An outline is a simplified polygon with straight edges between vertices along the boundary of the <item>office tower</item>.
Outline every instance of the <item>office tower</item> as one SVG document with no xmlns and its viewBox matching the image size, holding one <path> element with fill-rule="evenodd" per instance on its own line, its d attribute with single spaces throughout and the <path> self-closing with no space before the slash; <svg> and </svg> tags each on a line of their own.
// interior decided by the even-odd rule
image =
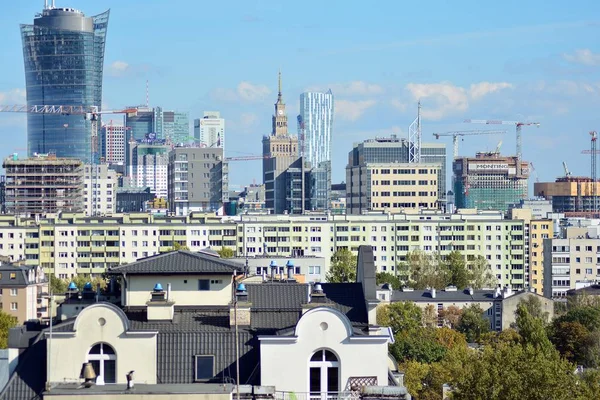
<svg viewBox="0 0 600 400">
<path fill-rule="evenodd" d="M 27 216 L 63 212 L 82 212 L 84 208 L 84 198 L 83 194 L 84 182 L 83 164 L 80 160 L 72 158 L 58 158 L 54 155 L 39 155 L 26 159 L 19 159 L 15 153 L 14 155 L 4 160 L 3 167 L 6 171 L 6 209 L 8 213 Z"/>
<path fill-rule="evenodd" d="M 109 15 L 109 11 L 92 17 L 87 17 L 80 11 L 70 8 L 57 8 L 53 6 L 47 6 L 34 20 L 34 24 L 22 24 L 21 28 L 28 106 L 43 105 L 102 106 L 102 82 L 105 42 Z M 91 156 L 91 122 L 79 115 L 40 114 L 28 113 L 28 155 L 54 153 L 58 157 L 77 158 L 89 163 Z"/>
<path fill-rule="evenodd" d="M 102 126 L 100 135 L 101 156 L 106 164 L 119 164 L 124 165 L 126 152 L 125 147 L 127 135 L 126 136 L 127 128 L 122 124 L 116 123 L 116 124 L 111 121 L 109 123 Z"/>
<path fill-rule="evenodd" d="M 528 197 L 529 162 L 520 161 L 514 156 L 501 156 L 499 152 L 491 152 L 483 153 L 479 152 L 475 157 L 459 157 L 453 161 L 455 203 L 457 208 L 471 208 L 507 211 L 513 205 Z M 521 163 L 521 175 L 517 175 L 517 162 Z"/>
<path fill-rule="evenodd" d="M 275 104 L 275 113 L 272 117 L 272 131 L 270 135 L 263 137 L 263 178 L 263 183 L 265 184 L 266 208 L 272 210 L 277 214 L 281 214 L 287 210 L 286 203 L 286 176 L 285 172 L 298 158 L 298 136 L 290 135 L 288 131 L 287 117 L 281 89 L 281 73 L 279 73 L 278 98 Z"/>
<path fill-rule="evenodd" d="M 228 172 L 227 163 L 223 157 L 223 149 L 219 148 L 176 147 L 169 153 L 168 176 L 168 195 L 170 211 L 178 215 L 186 215 L 191 212 L 198 211 L 217 211 L 223 207 L 224 202 L 228 202 Z"/>
<path fill-rule="evenodd" d="M 330 89 L 327 93 L 313 92 L 305 92 L 300 95 L 300 113 L 298 116 L 298 130 L 300 145 L 300 154 L 314 166 L 325 161 L 331 160 L 331 146 L 334 105 L 332 93 Z"/>
<path fill-rule="evenodd" d="M 534 195 L 545 199 L 551 201 L 553 212 L 564 213 L 568 216 L 576 216 L 593 218 L 596 213 L 594 211 L 594 204 L 600 201 L 600 182 L 594 182 L 590 177 L 578 176 L 573 176 L 569 175 L 556 178 L 555 182 L 534 182 Z"/>
<path fill-rule="evenodd" d="M 166 198 L 168 193 L 167 177 L 168 173 L 168 154 L 171 150 L 171 146 L 167 144 L 165 140 L 153 139 L 149 138 L 142 140 L 129 139 L 129 152 L 127 170 L 127 175 L 129 179 L 129 186 L 141 188 L 150 187 L 151 192 L 160 198 Z"/>
<path fill-rule="evenodd" d="M 174 144 L 181 144 L 188 143 L 190 138 L 189 125 L 189 119 L 187 113 L 172 111 L 163 111 L 160 107 L 156 107 L 155 119 L 157 126 L 155 130 L 158 139 L 166 139 L 170 141 Z"/>
<path fill-rule="evenodd" d="M 205 147 L 210 147 L 225 148 L 225 120 L 220 117 L 220 113 L 216 111 L 205 111 L 203 118 L 194 120 L 194 141 Z"/>
<path fill-rule="evenodd" d="M 116 212 L 116 196 L 118 183 L 117 172 L 109 168 L 108 164 L 98 164 L 93 166 L 89 165 L 85 165 L 84 188 L 84 197 L 85 213 L 87 216 L 110 215 Z M 92 174 L 92 168 L 96 168 L 96 173 Z"/>
<path fill-rule="evenodd" d="M 392 192 L 403 193 L 399 198 L 389 202 L 383 199 L 374 203 L 380 204 L 373 209 L 382 209 L 381 203 L 392 203 L 397 205 L 395 213 L 410 203 L 412 208 L 443 208 L 446 196 L 445 190 L 446 174 L 446 150 L 444 144 L 432 143 L 421 143 L 421 168 L 416 163 L 412 166 L 399 165 L 409 163 L 409 144 L 407 140 L 398 138 L 395 134 L 388 138 L 383 138 L 370 139 L 354 145 L 353 149 L 349 154 L 349 160 L 346 170 L 347 177 L 346 182 L 348 194 L 346 200 L 348 213 L 356 213 L 368 206 L 367 199 L 363 201 L 351 196 L 352 191 L 359 190 L 358 186 L 352 189 L 352 176 L 364 169 L 364 172 L 379 170 L 375 165 L 381 165 L 383 169 L 402 170 L 404 174 L 408 171 L 415 170 L 415 178 L 397 177 L 390 179 L 380 179 L 386 182 L 390 180 L 392 185 L 395 180 L 401 186 L 391 191 L 391 198 L 395 197 Z M 419 169 L 433 169 L 437 170 L 437 176 L 424 178 L 426 174 L 419 179 L 417 175 Z M 433 196 L 429 193 L 427 196 L 420 196 L 417 192 L 431 192 L 435 190 L 435 206 L 431 207 Z M 412 186 L 415 190 L 410 189 L 411 201 L 405 201 L 400 197 L 407 197 L 406 185 Z M 429 181 L 426 185 L 415 182 L 413 186 L 413 181 Z M 360 190 L 366 196 L 368 191 L 366 187 Z M 359 184 L 356 176 L 354 184 Z M 432 188 L 431 180 L 435 182 Z M 379 190 L 376 190 L 377 196 L 379 196 Z M 369 191 L 373 196 L 373 190 Z M 419 196 L 424 200 L 418 200 Z M 417 187 L 421 185 L 421 190 Z"/>
</svg>

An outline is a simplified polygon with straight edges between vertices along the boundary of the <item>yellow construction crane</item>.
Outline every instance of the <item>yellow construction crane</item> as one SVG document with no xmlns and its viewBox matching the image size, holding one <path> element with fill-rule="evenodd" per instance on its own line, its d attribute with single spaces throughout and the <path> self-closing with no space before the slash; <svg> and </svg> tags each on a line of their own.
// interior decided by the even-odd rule
<svg viewBox="0 0 600 400">
<path fill-rule="evenodd" d="M 443 136 L 452 136 L 453 140 L 453 157 L 455 160 L 458 156 L 458 137 L 479 135 L 496 134 L 504 134 L 507 132 L 504 130 L 473 130 L 469 131 L 455 131 L 440 133 L 432 133 L 438 139 Z"/>
</svg>

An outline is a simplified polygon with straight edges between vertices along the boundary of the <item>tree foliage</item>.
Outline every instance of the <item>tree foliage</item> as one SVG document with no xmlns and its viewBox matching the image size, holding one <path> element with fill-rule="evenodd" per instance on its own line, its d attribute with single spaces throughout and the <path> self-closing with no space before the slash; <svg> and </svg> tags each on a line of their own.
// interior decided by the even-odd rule
<svg viewBox="0 0 600 400">
<path fill-rule="evenodd" d="M 176 241 L 173 241 L 173 244 L 169 251 L 179 251 L 181 250 L 188 251 L 190 250 L 188 246 L 182 244 Z"/>
<path fill-rule="evenodd" d="M 395 275 L 388 272 L 380 272 L 376 274 L 376 282 L 379 286 L 386 283 L 391 285 L 394 290 L 398 290 L 402 287 L 402 283 L 399 277 Z"/>
<path fill-rule="evenodd" d="M 470 284 L 473 289 L 493 288 L 497 286 L 498 280 L 491 271 L 490 266 L 486 259 L 480 255 L 470 264 Z"/>
<path fill-rule="evenodd" d="M 9 329 L 17 326 L 18 322 L 17 318 L 1 310 L 0 311 L 0 348 L 5 350 L 8 346 L 8 337 Z"/>
<path fill-rule="evenodd" d="M 459 289 L 463 289 L 469 286 L 471 278 L 465 262 L 464 257 L 459 251 L 453 250 L 446 258 L 444 262 L 444 266 L 446 277 L 446 284 L 455 286 Z"/>
<path fill-rule="evenodd" d="M 465 335 L 468 342 L 479 342 L 482 335 L 489 331 L 489 321 L 483 317 L 483 310 L 477 303 L 464 308 L 460 321 L 457 326 L 457 330 Z"/>
<path fill-rule="evenodd" d="M 356 282 L 356 274 L 357 260 L 350 250 L 344 249 L 339 249 L 332 255 L 331 260 L 330 267 L 326 275 L 327 282 L 336 283 Z"/>
<path fill-rule="evenodd" d="M 218 249 L 217 252 L 221 258 L 226 259 L 234 257 L 234 250 L 233 250 L 230 248 L 226 247 L 222 247 L 219 251 Z"/>
<path fill-rule="evenodd" d="M 414 331 L 422 326 L 422 310 L 415 304 L 411 302 L 395 302 L 388 305 L 382 306 L 377 308 L 377 323 L 382 326 L 387 326 L 391 328 L 394 334 L 407 331 L 410 332 Z"/>
<path fill-rule="evenodd" d="M 67 288 L 67 284 L 66 280 L 58 278 L 52 273 L 50 274 L 49 275 L 49 287 L 50 293 L 54 295 L 57 294 L 63 294 L 66 292 Z"/>
<path fill-rule="evenodd" d="M 458 307 L 454 305 L 449 306 L 439 311 L 440 317 L 443 321 L 444 326 L 452 328 L 456 328 L 461 319 L 463 311 Z"/>
<path fill-rule="evenodd" d="M 91 283 L 94 292 L 99 284 L 101 290 L 106 290 L 107 286 L 107 280 L 105 276 L 97 276 L 90 279 L 90 274 L 79 274 L 74 276 L 71 280 L 66 280 L 65 283 L 67 286 L 70 282 L 74 282 L 77 287 L 79 291 L 82 291 L 86 283 Z"/>
</svg>

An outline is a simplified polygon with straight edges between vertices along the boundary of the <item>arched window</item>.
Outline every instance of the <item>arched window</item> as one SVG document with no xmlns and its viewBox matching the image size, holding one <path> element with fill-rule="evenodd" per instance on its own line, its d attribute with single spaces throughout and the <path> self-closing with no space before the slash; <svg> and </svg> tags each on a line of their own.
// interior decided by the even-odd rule
<svg viewBox="0 0 600 400">
<path fill-rule="evenodd" d="M 87 356 L 87 361 L 91 363 L 97 376 L 96 381 L 96 385 L 112 384 L 116 383 L 116 355 L 114 349 L 109 345 L 105 343 L 98 343 L 91 348 Z"/>
<path fill-rule="evenodd" d="M 336 355 L 331 350 L 319 350 L 312 355 L 309 364 L 309 383 L 310 399 L 326 400 L 328 398 L 336 397 L 339 390 L 339 383 L 340 379 L 339 372 L 339 361 Z"/>
</svg>

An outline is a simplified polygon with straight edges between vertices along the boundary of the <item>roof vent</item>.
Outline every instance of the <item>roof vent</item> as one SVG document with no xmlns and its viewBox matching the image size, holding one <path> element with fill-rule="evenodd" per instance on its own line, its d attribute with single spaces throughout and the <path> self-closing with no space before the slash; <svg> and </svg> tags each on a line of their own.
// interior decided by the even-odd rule
<svg viewBox="0 0 600 400">
<path fill-rule="evenodd" d="M 93 290 L 92 285 L 90 282 L 86 282 L 83 288 L 84 291 L 88 291 Z"/>
<path fill-rule="evenodd" d="M 473 288 L 472 287 L 468 287 L 467 289 L 466 287 L 466 291 L 469 295 L 473 296 L 474 292 Z"/>
<path fill-rule="evenodd" d="M 293 262 L 292 260 L 288 260 L 286 264 L 287 270 L 287 280 L 290 281 L 295 281 L 294 275 L 294 271 L 295 267 Z"/>
<path fill-rule="evenodd" d="M 95 295 L 92 285 L 90 282 L 86 282 L 83 288 L 82 294 L 82 298 L 87 300 L 91 300 L 94 299 Z"/>
<path fill-rule="evenodd" d="M 414 290 L 413 288 L 407 287 L 403 287 L 402 290 L 402 292 L 413 292 Z"/>
<path fill-rule="evenodd" d="M 78 290 L 76 285 L 72 280 L 68 286 L 67 290 L 70 291 L 76 291 Z"/>
<path fill-rule="evenodd" d="M 246 287 L 244 283 L 239 283 L 236 290 L 236 295 L 245 294 L 247 294 Z"/>
<path fill-rule="evenodd" d="M 317 282 L 317 283 L 314 284 L 312 292 L 313 295 L 318 294 L 322 294 L 324 293 L 322 288 L 321 284 Z"/>
<path fill-rule="evenodd" d="M 448 286 L 444 289 L 446 292 L 453 292 L 457 291 L 457 287 L 453 285 L 450 285 Z"/>
<path fill-rule="evenodd" d="M 494 294 L 494 298 L 498 298 L 501 297 L 502 293 L 500 287 L 497 287 L 495 290 Z"/>
<path fill-rule="evenodd" d="M 153 291 L 158 292 L 162 292 L 163 290 L 163 288 L 161 284 L 160 283 L 156 283 L 154 287 Z"/>
<path fill-rule="evenodd" d="M 161 284 L 160 283 L 156 283 L 153 290 L 151 294 L 151 302 L 164 301 L 165 301 L 165 293 Z"/>
<path fill-rule="evenodd" d="M 434 299 L 436 298 L 436 290 L 435 288 L 431 288 L 430 291 L 431 298 Z"/>
<path fill-rule="evenodd" d="M 381 288 L 383 290 L 387 290 L 391 291 L 392 289 L 392 285 L 389 283 L 384 283 Z"/>
<path fill-rule="evenodd" d="M 271 274 L 271 280 L 273 281 L 275 280 L 275 276 L 277 272 L 277 264 L 275 260 L 273 260 L 270 262 Z"/>
</svg>

